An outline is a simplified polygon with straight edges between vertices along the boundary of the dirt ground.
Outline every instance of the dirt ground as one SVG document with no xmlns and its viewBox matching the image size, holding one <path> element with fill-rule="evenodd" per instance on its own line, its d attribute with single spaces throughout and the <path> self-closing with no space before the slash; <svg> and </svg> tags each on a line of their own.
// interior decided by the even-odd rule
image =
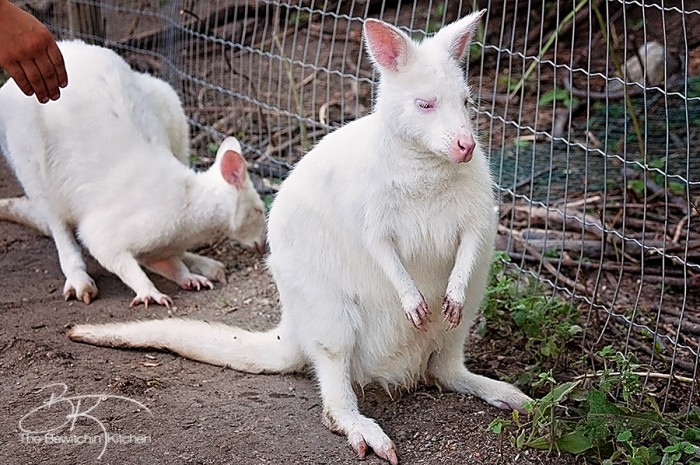
<svg viewBox="0 0 700 465">
<path fill-rule="evenodd" d="M 128 308 L 133 293 L 115 277 L 91 260 L 88 270 L 100 288 L 99 298 L 89 305 L 64 301 L 61 292 L 64 281 L 52 241 L 24 227 L 0 221 L 0 309 L 3 323 L 0 328 L 0 445 L 0 463 L 35 464 L 70 464 L 98 462 L 106 464 L 256 464 L 354 464 L 358 461 L 343 438 L 329 432 L 320 421 L 321 406 L 311 375 L 277 376 L 250 375 L 186 360 L 168 353 L 103 349 L 71 342 L 64 335 L 66 324 L 115 321 L 173 315 L 220 321 L 253 328 L 267 328 L 278 319 L 277 293 L 259 258 L 227 244 L 205 252 L 228 263 L 229 283 L 207 292 L 182 292 L 173 284 L 155 277 L 156 286 L 174 298 L 176 308 L 171 311 L 159 306 Z M 551 464 L 574 463 L 571 458 L 530 451 L 518 452 L 485 429 L 495 417 L 510 415 L 473 398 L 424 387 L 393 399 L 378 387 L 368 387 L 360 398 L 362 412 L 377 419 L 396 444 L 402 463 L 461 464 Z M 21 191 L 4 165 L 0 165 L 0 197 L 19 195 Z M 383 463 L 370 454 L 365 463 Z M 470 360 L 470 367 L 479 368 L 479 360 Z"/>
</svg>

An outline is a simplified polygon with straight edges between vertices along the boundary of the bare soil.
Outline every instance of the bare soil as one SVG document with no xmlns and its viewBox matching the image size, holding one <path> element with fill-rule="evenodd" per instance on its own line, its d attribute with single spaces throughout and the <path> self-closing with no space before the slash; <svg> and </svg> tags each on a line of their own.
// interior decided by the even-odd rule
<svg viewBox="0 0 700 465">
<path fill-rule="evenodd" d="M 35 464 L 69 464 L 97 462 L 108 464 L 243 464 L 262 463 L 285 464 L 355 464 L 358 460 L 342 437 L 332 434 L 322 425 L 320 401 L 312 375 L 250 375 L 186 360 L 168 353 L 149 351 L 124 351 L 100 348 L 69 342 L 64 333 L 69 324 L 181 316 L 219 321 L 259 329 L 270 327 L 278 320 L 278 296 L 261 259 L 226 243 L 203 252 L 226 262 L 230 281 L 210 291 L 184 292 L 171 283 L 154 276 L 156 285 L 175 299 L 173 311 L 157 306 L 128 308 L 133 292 L 92 260 L 88 268 L 101 292 L 91 305 L 62 299 L 63 278 L 52 240 L 22 226 L 0 221 L 0 309 L 3 323 L 0 329 L 0 445 L 0 463 Z M 396 443 L 402 463 L 461 464 L 481 463 L 556 464 L 574 463 L 571 458 L 530 451 L 518 452 L 485 429 L 494 418 L 510 415 L 473 398 L 422 386 L 417 391 L 393 396 L 374 386 L 360 393 L 361 411 L 377 420 Z M 21 191 L 3 164 L 0 168 L 0 197 L 20 195 Z M 491 360 L 469 360 L 473 369 L 498 366 L 497 354 L 490 354 Z M 48 434 L 22 435 L 22 431 L 53 431 Z M 368 456 L 366 463 L 383 463 L 374 455 Z M 105 430 L 112 440 L 103 452 Z M 124 397 L 86 398 L 90 395 Z"/>
</svg>

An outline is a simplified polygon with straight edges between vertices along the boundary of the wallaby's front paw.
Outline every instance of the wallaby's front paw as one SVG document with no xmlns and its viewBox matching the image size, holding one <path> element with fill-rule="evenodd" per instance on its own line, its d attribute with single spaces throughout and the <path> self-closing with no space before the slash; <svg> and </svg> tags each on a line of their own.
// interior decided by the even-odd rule
<svg viewBox="0 0 700 465">
<path fill-rule="evenodd" d="M 215 288 L 213 284 L 207 277 L 191 273 L 183 278 L 179 283 L 182 289 L 189 290 L 196 290 L 198 291 L 202 289 L 202 287 L 207 287 L 211 289 Z"/>
<path fill-rule="evenodd" d="M 63 296 L 66 301 L 72 298 L 82 301 L 86 304 L 90 304 L 98 294 L 98 290 L 92 278 L 85 272 L 75 274 L 66 280 L 63 291 Z"/>
<path fill-rule="evenodd" d="M 429 308 L 422 295 L 420 295 L 420 301 L 409 308 L 409 310 L 405 310 L 406 316 L 409 321 L 419 330 L 426 330 L 426 324 L 430 321 L 429 316 Z"/>
<path fill-rule="evenodd" d="M 382 430 L 377 424 L 372 421 L 368 421 L 356 430 L 349 432 L 347 436 L 349 443 L 360 459 L 364 459 L 369 447 L 373 450 L 377 456 L 389 462 L 393 465 L 398 465 L 398 458 L 395 446 L 391 440 Z"/>
<path fill-rule="evenodd" d="M 131 301 L 130 307 L 139 306 L 137 305 L 143 304 L 147 308 L 149 303 L 154 303 L 162 305 L 168 308 L 173 304 L 172 299 L 168 296 L 157 291 L 152 291 L 143 294 L 139 294 Z"/>
<path fill-rule="evenodd" d="M 448 329 L 452 329 L 456 328 L 459 324 L 461 320 L 462 316 L 463 305 L 453 300 L 450 296 L 446 295 L 443 300 L 442 313 L 444 316 L 443 322 L 448 322 L 449 326 Z"/>
</svg>

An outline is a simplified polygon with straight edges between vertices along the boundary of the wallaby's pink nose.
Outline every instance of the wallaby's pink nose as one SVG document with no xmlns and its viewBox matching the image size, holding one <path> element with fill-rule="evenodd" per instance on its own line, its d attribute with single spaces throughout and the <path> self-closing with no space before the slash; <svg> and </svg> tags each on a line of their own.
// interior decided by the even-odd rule
<svg viewBox="0 0 700 465">
<path fill-rule="evenodd" d="M 462 163 L 470 161 L 475 147 L 475 143 L 472 137 L 468 136 L 458 136 L 455 140 L 450 154 L 450 158 L 457 163 Z"/>
</svg>

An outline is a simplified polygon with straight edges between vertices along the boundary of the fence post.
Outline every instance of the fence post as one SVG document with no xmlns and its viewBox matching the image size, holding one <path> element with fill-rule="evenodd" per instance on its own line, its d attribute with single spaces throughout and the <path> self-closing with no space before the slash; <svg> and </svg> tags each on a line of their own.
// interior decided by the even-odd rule
<svg viewBox="0 0 700 465">
<path fill-rule="evenodd" d="M 104 45 L 106 35 L 105 32 L 105 26 L 100 6 L 95 4 L 87 4 L 73 0 L 68 0 L 68 6 L 69 26 L 71 39 L 79 36 L 84 42 L 100 45 Z"/>
</svg>

